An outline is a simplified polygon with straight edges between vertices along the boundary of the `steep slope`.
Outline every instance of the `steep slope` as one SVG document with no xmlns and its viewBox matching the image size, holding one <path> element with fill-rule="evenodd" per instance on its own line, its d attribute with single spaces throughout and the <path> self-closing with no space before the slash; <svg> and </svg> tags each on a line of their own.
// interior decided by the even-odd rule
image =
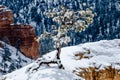
<svg viewBox="0 0 120 80">
<path fill-rule="evenodd" d="M 0 42 L 0 76 L 2 76 L 4 74 L 9 73 L 13 71 L 26 65 L 32 62 L 33 60 L 30 59 L 26 57 L 20 52 L 18 52 L 20 51 L 15 48 L 1 41 Z"/>
<path fill-rule="evenodd" d="M 72 77 L 72 78 L 68 75 L 68 71 L 71 75 L 73 73 L 84 78 L 86 79 L 84 80 L 119 80 L 120 78 L 120 73 L 119 75 L 120 67 L 120 39 L 117 39 L 113 40 L 104 40 L 97 42 L 88 43 L 82 44 L 75 46 L 68 47 L 62 48 L 62 51 L 60 56 L 61 60 L 61 62 L 63 65 L 65 69 L 66 70 L 61 70 L 56 67 L 58 66 L 54 64 L 46 65 L 42 65 L 39 67 L 38 67 L 41 62 L 41 60 L 46 61 L 51 61 L 55 58 L 56 52 L 56 51 L 51 52 L 45 55 L 41 58 L 36 61 L 28 66 L 14 72 L 9 74 L 2 77 L 1 76 L 1 80 L 3 79 L 8 80 L 43 80 L 41 79 L 46 80 L 73 80 L 79 77 Z M 65 74 L 66 75 L 66 71 L 68 76 L 67 75 L 64 79 Z M 20 72 L 22 72 L 21 74 L 17 74 Z M 80 80 L 82 79 L 77 79 Z M 62 74 L 63 72 L 64 74 Z"/>
</svg>

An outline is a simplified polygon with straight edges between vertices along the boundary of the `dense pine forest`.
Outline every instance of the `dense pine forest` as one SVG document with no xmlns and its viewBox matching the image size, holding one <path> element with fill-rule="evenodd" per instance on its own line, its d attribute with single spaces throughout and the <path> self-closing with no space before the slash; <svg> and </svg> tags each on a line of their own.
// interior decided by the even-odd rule
<svg viewBox="0 0 120 80">
<path fill-rule="evenodd" d="M 120 5 L 120 1 L 116 0 L 0 0 L 0 4 L 3 5 L 7 6 L 9 8 L 13 11 L 15 20 L 13 21 L 18 24 L 20 23 L 29 24 L 30 24 L 33 26 L 34 26 L 36 33 L 38 37 L 46 30 L 47 31 L 51 31 L 51 25 L 55 24 L 52 20 L 52 19 L 44 15 L 44 11 L 45 12 L 50 9 L 57 8 L 58 10 L 60 6 L 64 6 L 71 10 L 75 11 L 79 9 L 84 9 L 84 7 L 80 4 L 85 3 L 86 3 L 87 7 L 93 6 L 94 8 L 94 13 L 95 11 L 97 15 L 94 19 L 93 25 L 92 23 L 86 30 L 81 32 L 82 33 L 77 32 L 73 32 L 68 35 L 70 35 L 72 39 L 70 43 L 67 45 L 74 45 L 87 42 L 92 42 L 101 40 L 105 39 L 108 40 L 116 38 L 120 38 Z M 49 38 L 49 37 L 39 43 L 45 45 L 41 45 L 41 52 L 42 54 L 45 53 L 50 50 L 53 49 L 52 42 Z M 44 44 L 48 42 L 50 43 L 46 44 Z M 49 45 L 49 47 L 45 47 Z"/>
</svg>

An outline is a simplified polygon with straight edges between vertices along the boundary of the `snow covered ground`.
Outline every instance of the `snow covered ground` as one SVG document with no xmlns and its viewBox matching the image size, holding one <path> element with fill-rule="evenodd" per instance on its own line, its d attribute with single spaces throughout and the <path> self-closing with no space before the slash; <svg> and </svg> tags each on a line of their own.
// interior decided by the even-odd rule
<svg viewBox="0 0 120 80">
<path fill-rule="evenodd" d="M 23 68 L 11 73 L 6 75 L 2 77 L 1 78 L 0 80 L 4 79 L 7 80 L 73 80 L 77 79 L 80 80 L 84 80 L 82 79 L 81 79 L 76 76 L 72 72 L 74 71 L 79 72 L 81 67 L 82 68 L 96 67 L 100 66 L 99 70 L 100 69 L 103 69 L 108 66 L 111 66 L 117 69 L 120 69 L 120 39 L 116 39 L 112 40 L 104 40 L 96 42 L 87 43 L 74 46 L 62 48 L 62 51 L 60 56 L 61 60 L 62 63 L 65 69 L 66 70 L 58 69 L 56 64 L 55 66 L 54 64 L 49 66 L 45 65 L 40 66 L 38 69 L 35 67 L 38 67 L 40 62 L 38 62 L 42 59 L 47 61 L 52 60 L 55 58 L 56 52 L 57 51 L 53 51 L 45 55 L 41 58 L 29 65 Z M 82 57 L 76 55 L 81 55 L 82 53 Z"/>
<path fill-rule="evenodd" d="M 1 80 L 3 79 L 8 80 L 75 80 L 75 78 L 77 78 L 74 74 L 67 72 L 66 71 L 55 68 L 51 67 L 53 68 L 48 67 L 50 68 L 43 66 L 45 67 L 42 66 L 38 71 L 30 72 L 26 72 L 26 70 L 32 65 L 28 65 L 30 66 L 27 66 L 21 69 L 14 72 L 3 77 Z M 81 80 L 83 79 L 78 78 Z"/>
<path fill-rule="evenodd" d="M 61 57 L 61 61 L 66 70 L 71 71 L 81 68 L 86 68 L 90 67 L 99 66 L 101 65 L 100 69 L 104 69 L 106 67 L 111 65 L 115 68 L 120 69 L 120 66 L 116 63 L 120 63 L 120 39 L 115 39 L 113 40 L 102 40 L 97 42 L 93 42 L 82 44 L 75 46 L 68 47 L 62 48 L 62 51 L 60 57 Z M 56 52 L 55 51 L 48 53 L 49 54 L 43 56 L 44 58 L 53 59 Z M 90 58 L 85 58 L 79 59 L 79 56 L 74 56 L 77 54 L 83 54 L 83 57 L 88 57 Z"/>
</svg>

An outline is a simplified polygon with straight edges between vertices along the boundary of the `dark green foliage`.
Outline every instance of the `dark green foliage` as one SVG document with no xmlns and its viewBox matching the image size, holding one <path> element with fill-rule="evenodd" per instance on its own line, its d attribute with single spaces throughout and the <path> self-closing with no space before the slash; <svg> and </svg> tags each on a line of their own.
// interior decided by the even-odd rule
<svg viewBox="0 0 120 80">
<path fill-rule="evenodd" d="M 2 73 L 1 71 L 0 73 L 5 74 L 13 71 L 14 70 L 19 68 L 22 67 L 21 62 L 22 62 L 20 57 L 21 56 L 17 55 L 16 60 L 14 60 L 12 59 L 13 53 L 11 52 L 9 47 L 11 46 L 7 47 L 9 46 L 5 43 L 4 42 L 2 50 L 0 52 L 2 60 L 2 62 L 0 64 L 1 69 Z"/>
<path fill-rule="evenodd" d="M 87 42 L 96 41 L 104 39 L 109 39 L 120 38 L 120 11 L 118 6 L 116 6 L 116 4 L 118 5 L 120 4 L 118 0 L 50 0 L 52 1 L 48 3 L 48 1 L 46 0 L 1 0 L 0 3 L 1 4 L 5 5 L 11 9 L 12 9 L 15 15 L 15 22 L 18 23 L 25 23 L 29 24 L 32 22 L 36 22 L 35 29 L 36 33 L 38 36 L 43 33 L 44 30 L 50 31 L 51 27 L 52 24 L 56 24 L 55 23 L 50 21 L 43 13 L 49 9 L 51 9 L 54 7 L 58 8 L 62 5 L 68 8 L 76 11 L 76 10 L 80 9 L 84 9 L 81 5 L 81 3 L 87 3 L 87 6 L 94 6 L 95 9 L 94 10 L 97 14 L 97 15 L 94 19 L 94 23 L 91 25 L 90 26 L 87 30 L 82 32 L 83 33 L 78 33 L 72 32 L 72 35 L 70 32 L 71 37 L 73 38 L 70 44 L 68 45 L 73 45 L 82 43 Z M 49 47 L 48 46 L 44 46 L 44 48 L 48 47 L 48 49 L 41 52 L 45 53 L 47 51 L 49 51 Z M 51 48 L 52 44 L 52 42 L 50 46 Z M 75 35 L 77 36 L 72 36 Z M 46 42 L 48 41 L 44 41 Z M 50 42 L 49 40 L 48 42 Z M 47 44 L 49 43 L 45 43 Z"/>
</svg>

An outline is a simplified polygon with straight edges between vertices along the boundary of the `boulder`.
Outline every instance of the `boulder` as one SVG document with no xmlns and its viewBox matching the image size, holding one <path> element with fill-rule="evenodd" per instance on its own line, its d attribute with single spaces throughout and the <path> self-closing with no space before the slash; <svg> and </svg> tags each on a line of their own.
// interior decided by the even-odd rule
<svg viewBox="0 0 120 80">
<path fill-rule="evenodd" d="M 19 24 L 19 25 L 14 24 L 13 15 L 12 11 L 11 11 L 4 6 L 0 6 L 0 40 L 1 40 L 9 44 L 10 44 L 15 47 L 19 50 L 26 56 L 30 58 L 32 58 L 37 59 L 39 56 L 39 51 L 40 53 L 39 49 L 40 47 L 39 48 L 39 43 L 38 43 L 36 38 L 37 38 L 35 34 L 34 28 L 32 26 L 28 25 Z"/>
</svg>

